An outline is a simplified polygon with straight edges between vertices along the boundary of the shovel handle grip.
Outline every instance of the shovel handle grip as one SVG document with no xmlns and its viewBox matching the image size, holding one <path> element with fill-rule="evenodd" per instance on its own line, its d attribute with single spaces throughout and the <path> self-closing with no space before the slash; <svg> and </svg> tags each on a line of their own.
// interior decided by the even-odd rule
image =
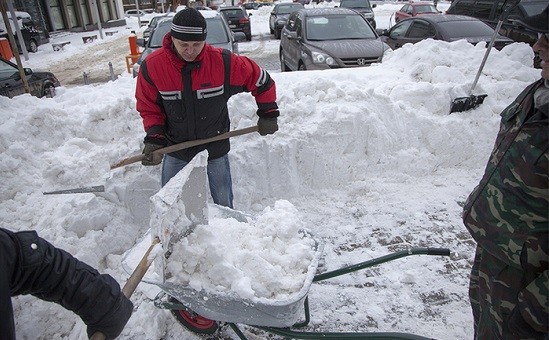
<svg viewBox="0 0 549 340">
<path fill-rule="evenodd" d="M 258 131 L 258 126 L 252 126 L 245 128 L 241 129 L 227 132 L 216 136 L 204 139 L 189 141 L 173 145 L 159 149 L 154 151 L 153 154 L 157 154 L 161 155 L 185 149 L 192 147 L 209 143 L 249 133 Z M 139 154 L 141 155 L 132 156 L 124 159 L 110 166 L 110 170 L 114 169 L 137 162 L 141 161 L 145 158 L 144 154 Z"/>
<path fill-rule="evenodd" d="M 151 264 L 155 257 L 156 253 L 151 256 L 151 253 L 155 246 L 160 243 L 160 239 L 157 236 L 152 242 L 145 254 L 139 263 L 122 289 L 122 293 L 129 299 L 146 273 Z M 106 336 L 101 332 L 97 331 L 90 338 L 90 340 L 105 340 Z"/>
</svg>

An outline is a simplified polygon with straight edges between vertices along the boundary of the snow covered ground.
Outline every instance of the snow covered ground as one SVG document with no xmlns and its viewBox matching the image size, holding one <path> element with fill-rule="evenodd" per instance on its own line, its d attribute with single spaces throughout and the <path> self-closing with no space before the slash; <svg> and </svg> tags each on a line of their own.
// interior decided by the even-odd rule
<svg viewBox="0 0 549 340">
<path fill-rule="evenodd" d="M 299 214 L 301 226 L 321 241 L 324 247 L 318 273 L 333 270 L 411 247 L 443 247 L 451 250 L 451 257 L 413 256 L 312 284 L 309 293 L 311 321 L 304 331 L 359 332 L 404 332 L 440 339 L 473 339 L 472 320 L 467 294 L 468 278 L 475 245 L 460 219 L 463 202 L 479 181 L 494 142 L 499 122 L 499 114 L 526 85 L 538 79 L 541 72 L 532 67 L 533 52 L 526 44 L 515 44 L 491 53 L 474 92 L 489 94 L 482 106 L 467 112 L 448 114 L 453 98 L 467 95 L 485 51 L 484 46 L 473 46 L 463 42 L 447 43 L 426 41 L 388 53 L 382 64 L 360 69 L 285 73 L 270 72 L 277 85 L 280 112 L 278 133 L 264 138 L 255 133 L 233 138 L 230 159 L 232 164 L 236 209 L 252 216 L 261 215 L 282 201 L 288 201 Z M 110 171 L 109 164 L 141 152 L 144 133 L 140 117 L 135 109 L 135 80 L 123 70 L 117 80 L 98 85 L 59 87 L 56 97 L 38 99 L 25 94 L 11 100 L 0 96 L 0 176 L 0 226 L 13 230 L 36 229 L 43 237 L 105 273 L 112 274 L 122 285 L 129 277 L 120 265 L 125 252 L 140 242 L 149 228 L 148 197 L 158 191 L 160 167 L 143 167 L 138 163 Z M 75 315 L 54 304 L 28 296 L 14 298 L 17 335 L 21 339 L 86 339 L 85 326 Z M 131 298 L 136 308 L 120 339 L 201 339 L 176 323 L 168 311 L 154 307 L 152 300 L 159 290 L 155 285 L 141 284 Z M 228 102 L 233 130 L 256 124 L 254 99 L 248 94 L 238 94 Z M 73 63 L 82 51 L 70 49 L 57 54 L 45 50 L 27 62 L 25 67 L 45 68 L 51 63 Z M 106 192 L 101 194 L 42 195 L 44 191 L 105 184 Z M 252 16 L 256 34 L 268 34 L 268 11 L 259 11 Z M 378 3 L 375 14 L 380 27 L 400 5 Z M 242 324 L 243 332 L 251 339 L 279 338 Z M 225 327 L 211 339 L 238 339 L 231 329 Z M 254 50 L 261 41 L 241 44 L 241 51 Z M 78 46 L 81 50 L 104 44 L 106 40 Z M 266 48 L 276 48 L 277 41 L 263 43 Z M 80 70 L 92 65 L 85 61 Z"/>
</svg>

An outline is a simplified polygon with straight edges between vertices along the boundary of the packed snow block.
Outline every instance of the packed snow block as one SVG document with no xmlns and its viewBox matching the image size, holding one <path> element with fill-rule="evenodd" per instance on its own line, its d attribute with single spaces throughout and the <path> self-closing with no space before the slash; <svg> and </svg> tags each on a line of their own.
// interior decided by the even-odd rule
<svg viewBox="0 0 549 340">
<path fill-rule="evenodd" d="M 169 252 L 172 244 L 179 241 L 183 237 L 192 231 L 192 227 L 198 224 L 208 224 L 207 192 L 208 193 L 206 166 L 207 168 L 207 151 L 203 151 L 192 159 L 187 165 L 151 198 L 150 219 L 151 238 L 159 237 L 165 251 Z M 158 264 L 155 268 L 164 268 L 164 257 L 158 257 L 162 259 L 162 264 Z M 162 277 L 165 277 L 162 272 Z"/>
<path fill-rule="evenodd" d="M 87 36 L 82 36 L 83 43 L 90 43 L 96 40 L 97 39 L 97 35 L 89 35 Z"/>
<path fill-rule="evenodd" d="M 63 42 L 58 42 L 52 43 L 52 47 L 54 51 L 59 51 L 63 50 L 65 45 L 67 45 L 71 43 L 70 41 L 61 41 Z"/>
</svg>

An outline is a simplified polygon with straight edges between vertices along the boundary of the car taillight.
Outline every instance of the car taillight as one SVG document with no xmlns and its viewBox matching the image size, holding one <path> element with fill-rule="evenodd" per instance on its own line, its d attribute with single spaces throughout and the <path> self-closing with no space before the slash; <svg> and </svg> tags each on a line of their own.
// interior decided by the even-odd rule
<svg viewBox="0 0 549 340">
<path fill-rule="evenodd" d="M 239 18 L 239 23 L 242 24 L 244 24 L 249 23 L 249 19 L 247 18 L 241 18 L 240 20 Z"/>
</svg>

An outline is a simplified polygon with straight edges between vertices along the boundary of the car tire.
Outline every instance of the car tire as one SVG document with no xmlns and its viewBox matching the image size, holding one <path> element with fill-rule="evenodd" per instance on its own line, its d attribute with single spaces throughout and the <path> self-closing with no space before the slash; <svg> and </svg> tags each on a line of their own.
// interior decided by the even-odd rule
<svg viewBox="0 0 549 340">
<path fill-rule="evenodd" d="M 31 39 L 29 42 L 29 47 L 28 51 L 33 52 L 31 53 L 36 53 L 38 50 L 38 45 L 36 41 Z"/>
<path fill-rule="evenodd" d="M 250 34 L 251 35 L 247 35 L 246 38 L 247 41 L 251 41 L 252 39 L 252 35 Z"/>
<path fill-rule="evenodd" d="M 282 49 L 279 54 L 280 63 L 281 67 L 281 72 L 284 72 L 291 71 L 286 64 L 284 54 L 283 56 Z"/>
<path fill-rule="evenodd" d="M 300 61 L 298 69 L 300 71 L 305 71 L 307 70 L 303 62 L 301 61 Z"/>
<path fill-rule="evenodd" d="M 281 34 L 281 30 L 277 29 L 274 31 L 274 35 L 275 39 L 280 39 Z"/>
</svg>

